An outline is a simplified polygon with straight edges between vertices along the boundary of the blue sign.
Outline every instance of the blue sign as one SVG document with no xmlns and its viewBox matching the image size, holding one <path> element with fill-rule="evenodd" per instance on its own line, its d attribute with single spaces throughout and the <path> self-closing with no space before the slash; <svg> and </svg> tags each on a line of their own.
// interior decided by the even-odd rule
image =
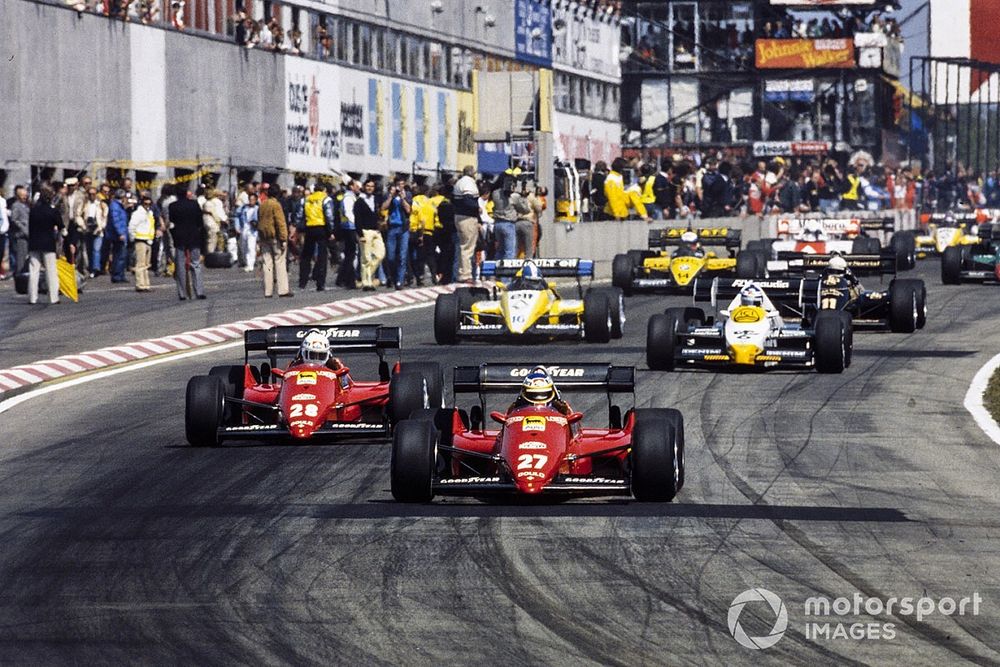
<svg viewBox="0 0 1000 667">
<path fill-rule="evenodd" d="M 422 163 L 426 161 L 426 132 L 430 128 L 426 127 L 425 102 L 425 98 L 424 89 L 417 87 L 415 93 L 415 103 L 416 143 L 416 161 Z"/>
<path fill-rule="evenodd" d="M 392 83 L 391 88 L 392 123 L 393 131 L 392 158 L 399 160 L 403 158 L 403 149 L 404 139 L 403 135 L 402 100 L 402 88 L 399 83 Z"/>
<path fill-rule="evenodd" d="M 448 125 L 447 112 L 447 93 L 438 91 L 437 100 L 438 119 L 437 121 L 439 129 L 438 136 L 438 162 L 442 165 L 447 164 L 448 160 L 448 138 L 447 129 Z"/>
<path fill-rule="evenodd" d="M 552 59 L 552 31 L 551 8 L 548 2 L 537 0 L 515 0 L 515 49 L 517 59 L 544 67 L 551 67 Z"/>
</svg>

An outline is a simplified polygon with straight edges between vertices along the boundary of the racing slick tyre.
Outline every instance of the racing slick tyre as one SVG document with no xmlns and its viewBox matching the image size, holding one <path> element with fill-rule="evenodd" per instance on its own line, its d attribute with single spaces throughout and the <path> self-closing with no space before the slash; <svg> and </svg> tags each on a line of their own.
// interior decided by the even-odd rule
<svg viewBox="0 0 1000 667">
<path fill-rule="evenodd" d="M 584 296 L 584 307 L 583 320 L 585 341 L 589 343 L 608 343 L 611 338 L 613 324 L 612 309 L 607 293 L 591 291 Z"/>
<path fill-rule="evenodd" d="M 401 372 L 412 373 L 418 373 L 426 380 L 429 405 L 430 408 L 434 408 L 443 407 L 443 391 L 444 383 L 442 370 L 440 366 L 437 362 L 404 362 L 401 366 Z"/>
<path fill-rule="evenodd" d="M 618 254 L 613 258 L 612 267 L 612 285 L 622 290 L 625 296 L 632 296 L 632 283 L 634 267 L 632 260 L 628 254 Z"/>
<path fill-rule="evenodd" d="M 961 273 L 963 266 L 963 253 L 961 247 L 946 247 L 941 257 L 941 279 L 943 284 L 950 285 L 954 285 L 961 284 Z"/>
<path fill-rule="evenodd" d="M 227 252 L 214 252 L 210 253 L 206 253 L 204 257 L 204 266 L 211 269 L 220 268 L 230 268 L 233 264 L 232 256 Z"/>
<path fill-rule="evenodd" d="M 615 287 L 609 288 L 602 288 L 596 291 L 604 293 L 607 297 L 611 310 L 611 338 L 616 339 L 622 338 L 623 334 L 623 328 L 625 321 L 624 294 L 622 289 Z"/>
<path fill-rule="evenodd" d="M 436 342 L 441 345 L 454 345 L 458 340 L 458 330 L 460 319 L 460 306 L 458 294 L 443 294 L 438 296 L 435 303 L 434 318 L 434 332 Z"/>
<path fill-rule="evenodd" d="M 684 479 L 683 417 L 678 411 L 670 409 L 637 409 L 635 413 L 635 419 L 632 437 L 630 458 L 631 470 L 631 492 L 637 500 L 645 502 L 667 502 L 672 500 L 683 485 Z"/>
<path fill-rule="evenodd" d="M 213 366 L 209 372 L 209 376 L 218 377 L 223 381 L 226 398 L 244 399 L 244 367 L 239 365 Z M 223 415 L 224 423 L 228 425 L 239 425 L 242 421 L 242 413 L 239 404 L 227 405 Z"/>
<path fill-rule="evenodd" d="M 881 253 L 881 245 L 878 239 L 870 237 L 859 236 L 853 240 L 851 254 L 870 255 L 877 255 Z"/>
<path fill-rule="evenodd" d="M 458 300 L 458 308 L 461 313 L 470 311 L 474 303 L 480 301 L 489 300 L 490 296 L 489 291 L 484 288 L 475 287 L 471 288 L 464 288 L 456 289 L 454 293 Z"/>
<path fill-rule="evenodd" d="M 627 255 L 631 261 L 633 266 L 639 268 L 643 266 L 645 259 L 656 257 L 659 252 L 652 250 L 637 250 L 628 250 Z"/>
<path fill-rule="evenodd" d="M 906 231 L 902 231 L 894 234 L 891 240 L 890 245 L 896 258 L 896 267 L 897 271 L 903 271 L 915 268 L 916 262 L 916 242 L 913 232 Z"/>
<path fill-rule="evenodd" d="M 393 377 L 390 384 L 388 401 L 386 409 L 390 422 L 394 426 L 406 419 L 416 410 L 432 408 L 429 381 L 419 372 L 402 370 Z"/>
<path fill-rule="evenodd" d="M 647 364 L 650 369 L 670 371 L 674 370 L 676 364 L 675 353 L 676 340 L 678 327 L 678 318 L 672 314 L 656 314 L 651 317 L 647 326 L 646 352 Z"/>
<path fill-rule="evenodd" d="M 759 260 L 758 255 L 754 252 L 745 250 L 737 255 L 735 271 L 738 278 L 745 279 L 750 279 L 762 277 L 763 272 Z"/>
<path fill-rule="evenodd" d="M 215 446 L 219 444 L 218 429 L 223 423 L 225 388 L 223 380 L 216 376 L 195 376 L 188 381 L 186 392 L 185 415 L 185 430 L 186 438 L 190 445 L 198 447 Z"/>
<path fill-rule="evenodd" d="M 432 421 L 408 419 L 399 423 L 394 431 L 390 465 L 390 479 L 392 496 L 399 502 L 412 503 L 424 503 L 433 499 L 433 482 L 436 463 L 436 446 L 437 432 Z"/>
<path fill-rule="evenodd" d="M 921 315 L 924 311 L 924 287 L 922 281 L 916 280 L 896 279 L 890 284 L 889 293 L 889 322 L 891 331 L 895 333 L 911 333 L 920 327 Z"/>
<path fill-rule="evenodd" d="M 699 326 L 703 325 L 706 320 L 705 312 L 702 308 L 694 307 L 672 307 L 665 310 L 665 315 L 673 315 L 678 323 L 682 323 L 690 325 Z"/>
<path fill-rule="evenodd" d="M 451 447 L 453 443 L 453 425 L 454 415 L 458 411 L 454 408 L 441 408 L 439 409 L 422 409 L 413 411 L 407 421 L 426 421 L 432 423 L 436 433 L 436 441 L 438 445 Z M 436 471 L 438 475 L 446 474 L 451 466 L 451 459 L 450 452 L 437 451 Z"/>
<path fill-rule="evenodd" d="M 841 373 L 850 363 L 853 341 L 851 329 L 842 316 L 840 311 L 822 310 L 817 314 L 814 325 L 815 331 L 815 368 L 820 373 Z"/>
</svg>

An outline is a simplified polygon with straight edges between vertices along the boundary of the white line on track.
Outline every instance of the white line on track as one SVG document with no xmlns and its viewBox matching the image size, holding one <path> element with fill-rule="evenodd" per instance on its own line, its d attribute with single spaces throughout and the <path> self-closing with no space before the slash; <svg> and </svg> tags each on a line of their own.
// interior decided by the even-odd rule
<svg viewBox="0 0 1000 667">
<path fill-rule="evenodd" d="M 66 388 L 94 381 L 115 375 L 139 370 L 161 364 L 169 363 L 243 345 L 243 340 L 236 340 L 204 347 L 136 363 L 129 364 L 114 368 L 85 375 L 64 381 L 43 386 L 12 397 L 0 402 L 0 414 L 28 400 Z M 395 307 L 362 314 L 334 318 L 328 321 L 310 323 L 317 325 L 332 323 L 345 324 L 406 311 L 433 306 L 435 301 L 429 301 Z"/>
<path fill-rule="evenodd" d="M 983 404 L 983 396 L 990 378 L 1000 365 L 1000 354 L 997 354 L 988 361 L 975 375 L 965 396 L 964 407 L 971 413 L 980 429 L 996 443 L 1000 445 L 1000 428 Z"/>
</svg>

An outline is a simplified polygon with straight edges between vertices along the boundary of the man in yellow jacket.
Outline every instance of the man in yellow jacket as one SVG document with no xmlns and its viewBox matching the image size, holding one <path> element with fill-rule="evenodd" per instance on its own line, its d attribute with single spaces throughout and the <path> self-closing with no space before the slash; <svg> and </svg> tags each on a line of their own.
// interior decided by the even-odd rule
<svg viewBox="0 0 1000 667">
<path fill-rule="evenodd" d="M 610 171 L 605 179 L 604 188 L 605 197 L 607 201 L 604 212 L 617 220 L 627 220 L 630 215 L 630 209 L 634 209 L 637 215 L 644 220 L 648 221 L 647 212 L 641 200 L 641 190 L 636 186 L 630 186 L 629 190 L 626 190 L 622 173 L 627 166 L 627 162 L 622 157 L 614 159 Z"/>
<path fill-rule="evenodd" d="M 151 288 L 148 273 L 151 262 L 151 252 L 156 233 L 156 224 L 155 217 L 152 211 L 153 202 L 149 193 L 144 191 L 141 197 L 141 202 L 131 214 L 128 227 L 129 235 L 134 244 L 135 258 L 135 265 L 134 269 L 136 289 L 137 292 L 149 292 Z"/>
<path fill-rule="evenodd" d="M 300 289 L 305 289 L 311 275 L 315 279 L 317 291 L 324 291 L 327 275 L 328 253 L 328 242 L 332 240 L 334 211 L 333 200 L 322 185 L 317 184 L 306 198 L 303 207 L 305 228 L 303 246 L 300 258 L 298 283 Z M 314 256 L 316 261 L 314 270 L 311 270 Z"/>
</svg>

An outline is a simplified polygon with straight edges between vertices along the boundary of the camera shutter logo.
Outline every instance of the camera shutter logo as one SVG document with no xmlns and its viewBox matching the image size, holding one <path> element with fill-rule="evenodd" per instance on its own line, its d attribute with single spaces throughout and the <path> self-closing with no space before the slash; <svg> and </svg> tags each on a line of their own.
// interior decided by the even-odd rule
<svg viewBox="0 0 1000 667">
<path fill-rule="evenodd" d="M 768 648 L 774 645 L 781 639 L 787 628 L 788 622 L 788 616 L 786 608 L 781 598 L 771 591 L 761 588 L 754 588 L 742 592 L 733 600 L 728 613 L 728 627 L 734 639 L 742 646 L 755 650 Z M 774 613 L 776 618 L 772 628 L 768 635 L 759 637 L 750 637 L 744 630 L 739 621 L 740 616 L 745 605 L 750 602 L 766 602 Z"/>
</svg>

